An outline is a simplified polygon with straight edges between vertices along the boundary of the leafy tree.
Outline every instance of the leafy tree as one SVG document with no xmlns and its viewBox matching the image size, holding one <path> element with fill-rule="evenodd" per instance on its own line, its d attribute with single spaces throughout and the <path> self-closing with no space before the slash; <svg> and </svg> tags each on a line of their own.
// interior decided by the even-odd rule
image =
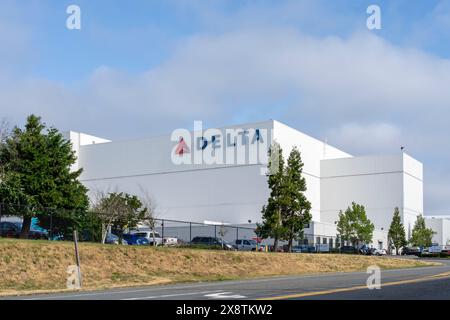
<svg viewBox="0 0 450 320">
<path fill-rule="evenodd" d="M 394 209 L 394 213 L 392 221 L 389 230 L 388 235 L 391 242 L 395 248 L 396 252 L 396 254 L 398 254 L 400 249 L 407 245 L 407 243 L 404 225 L 401 221 L 401 219 L 398 206 Z"/>
<path fill-rule="evenodd" d="M 287 162 L 287 166 L 285 170 L 285 174 L 282 179 L 282 184 L 280 202 L 283 226 L 285 230 L 285 233 L 283 239 L 288 241 L 288 251 L 291 252 L 294 239 L 298 239 L 303 237 L 303 232 L 304 226 L 310 222 L 311 218 L 310 210 L 311 208 L 311 204 L 307 199 L 304 193 L 307 190 L 305 178 L 302 176 L 303 166 L 304 165 L 301 159 L 301 155 L 298 149 L 294 147 L 291 152 Z"/>
<path fill-rule="evenodd" d="M 100 218 L 97 213 L 91 210 L 88 210 L 81 221 L 79 230 L 81 230 L 80 236 L 80 240 L 84 241 L 97 242 L 102 242 L 102 222 Z"/>
<path fill-rule="evenodd" d="M 136 196 L 121 192 L 113 192 L 99 199 L 99 202 L 95 205 L 94 210 L 103 225 L 103 233 L 102 242 L 104 243 L 106 236 L 107 229 L 111 227 L 117 231 L 120 243 L 123 237 L 124 229 L 133 229 L 142 221 L 147 217 L 147 208 L 144 207 L 140 199 Z"/>
<path fill-rule="evenodd" d="M 368 243 L 372 242 L 374 227 L 374 225 L 367 217 L 364 206 L 358 204 L 352 201 L 352 206 L 347 208 L 345 212 L 340 211 L 338 218 L 337 229 L 338 233 L 338 237 L 343 241 L 349 241 L 353 246 L 358 245 L 361 243 Z"/>
<path fill-rule="evenodd" d="M 284 236 L 285 230 L 282 224 L 281 205 L 281 199 L 284 169 L 284 161 L 281 146 L 275 141 L 269 149 L 268 169 L 267 173 L 268 181 L 268 186 L 270 190 L 270 195 L 268 199 L 267 204 L 262 207 L 262 223 L 258 223 L 257 226 L 256 232 L 259 237 L 266 238 L 274 238 L 274 251 L 277 251 L 279 238 L 280 239 Z"/>
<path fill-rule="evenodd" d="M 157 204 L 154 198 L 149 194 L 147 190 L 140 186 L 140 194 L 141 194 L 140 198 L 139 198 L 141 202 L 143 207 L 146 209 L 144 217 L 140 223 L 145 226 L 149 228 L 152 232 L 153 236 L 153 243 L 156 244 L 155 228 L 156 226 L 156 210 Z"/>
<path fill-rule="evenodd" d="M 14 204 L 15 208 L 21 208 L 20 213 L 23 218 L 22 237 L 27 237 L 30 228 L 32 216 L 37 216 L 41 227 L 48 229 L 52 226 L 61 233 L 67 234 L 79 226 L 88 207 L 87 190 L 78 180 L 82 170 L 72 171 L 71 166 L 76 162 L 76 157 L 69 141 L 65 140 L 61 134 L 54 128 L 46 128 L 45 124 L 41 122 L 41 118 L 30 114 L 24 129 L 14 128 L 10 136 L 6 138 L 5 144 L 0 150 L 0 162 L 3 169 L 3 178 L 0 184 L 1 203 Z M 49 211 L 53 208 L 53 214 L 50 218 Z"/>
<path fill-rule="evenodd" d="M 410 241 L 411 245 L 414 246 L 423 248 L 424 247 L 428 247 L 432 245 L 432 238 L 435 233 L 431 228 L 426 228 L 425 219 L 423 216 L 419 215 L 415 223 L 414 227 L 412 231 L 412 235 Z"/>
</svg>

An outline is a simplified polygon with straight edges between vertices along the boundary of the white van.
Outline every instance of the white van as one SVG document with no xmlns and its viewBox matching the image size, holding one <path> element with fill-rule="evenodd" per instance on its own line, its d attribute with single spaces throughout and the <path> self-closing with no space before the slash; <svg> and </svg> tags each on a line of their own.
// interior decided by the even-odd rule
<svg viewBox="0 0 450 320">
<path fill-rule="evenodd" d="M 254 240 L 242 239 L 238 239 L 236 240 L 235 241 L 234 246 L 237 250 L 242 251 L 256 251 L 258 243 Z"/>
<path fill-rule="evenodd" d="M 160 235 L 157 231 L 153 231 L 141 230 L 139 231 L 135 231 L 131 233 L 134 235 L 140 237 L 146 238 L 149 242 L 150 245 L 155 245 L 157 246 L 163 244 L 163 240 Z"/>
</svg>

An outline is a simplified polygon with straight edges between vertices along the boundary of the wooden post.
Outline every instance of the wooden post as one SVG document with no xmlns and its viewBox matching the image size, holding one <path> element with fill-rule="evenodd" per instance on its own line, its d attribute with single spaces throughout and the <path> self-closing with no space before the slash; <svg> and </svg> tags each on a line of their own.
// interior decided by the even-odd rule
<svg viewBox="0 0 450 320">
<path fill-rule="evenodd" d="M 239 238 L 239 227 L 237 227 L 236 230 L 236 240 L 240 239 Z M 239 245 L 237 241 L 235 241 L 236 246 L 237 250 L 238 252 L 239 250 Z"/>
<path fill-rule="evenodd" d="M 81 289 L 82 285 L 82 279 L 80 262 L 78 246 L 78 237 L 77 230 L 74 230 L 73 235 L 74 240 L 75 250 L 76 261 L 78 269 L 78 275 L 80 286 Z"/>
</svg>

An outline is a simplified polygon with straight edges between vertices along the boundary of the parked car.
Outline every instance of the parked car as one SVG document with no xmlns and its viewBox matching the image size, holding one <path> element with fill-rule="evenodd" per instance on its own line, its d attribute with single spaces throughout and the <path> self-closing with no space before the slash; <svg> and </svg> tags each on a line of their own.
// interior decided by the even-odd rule
<svg viewBox="0 0 450 320">
<path fill-rule="evenodd" d="M 302 244 L 303 245 L 293 246 L 292 248 L 292 252 L 303 253 L 314 253 L 316 252 L 316 248 L 314 245 Z"/>
<path fill-rule="evenodd" d="M 19 238 L 21 234 L 22 227 L 22 223 L 18 222 L 14 222 L 2 221 L 4 222 L 0 222 L 0 236 L 4 237 L 15 238 Z M 28 234 L 28 239 L 48 239 L 48 234 L 46 231 L 36 230 L 31 229 Z"/>
<path fill-rule="evenodd" d="M 105 244 L 109 244 L 118 245 L 119 243 L 119 237 L 117 235 L 110 233 L 109 232 L 106 236 L 105 240 Z M 121 244 L 123 245 L 127 245 L 128 243 L 123 237 Z"/>
<path fill-rule="evenodd" d="M 234 246 L 237 250 L 242 251 L 256 251 L 258 246 L 258 244 L 255 240 L 243 239 L 239 239 L 235 240 Z"/>
<path fill-rule="evenodd" d="M 358 249 L 354 248 L 356 247 L 350 246 L 343 246 L 340 248 L 340 252 L 342 253 L 349 254 L 356 254 L 358 253 Z"/>
<path fill-rule="evenodd" d="M 221 239 L 213 237 L 194 237 L 191 242 L 192 245 L 208 246 L 222 248 L 225 250 L 236 250 L 232 245 L 225 241 Z"/>
<path fill-rule="evenodd" d="M 379 256 L 386 255 L 386 251 L 383 249 L 371 248 L 369 249 L 370 255 L 374 255 Z"/>
<path fill-rule="evenodd" d="M 419 248 L 409 247 L 404 247 L 401 252 L 401 255 L 418 255 L 420 252 Z"/>
<path fill-rule="evenodd" d="M 0 222 L 0 236 L 3 237 L 12 238 L 16 238 L 20 236 L 21 229 L 14 223 L 10 222 Z"/>
<path fill-rule="evenodd" d="M 171 246 L 179 244 L 179 239 L 175 237 L 164 237 L 163 240 L 163 244 L 166 245 Z"/>
<path fill-rule="evenodd" d="M 119 243 L 119 237 L 111 233 L 108 233 L 106 236 L 105 240 L 105 244 L 113 244 L 118 245 Z"/>
<path fill-rule="evenodd" d="M 282 246 L 278 246 L 276 252 L 284 252 L 284 250 Z M 270 245 L 269 247 L 269 251 L 272 252 L 276 251 L 275 250 L 273 245 Z"/>
<path fill-rule="evenodd" d="M 137 237 L 141 237 L 146 238 L 149 242 L 150 245 L 155 246 L 162 245 L 164 242 L 163 238 L 160 235 L 157 231 L 145 230 L 141 230 L 137 231 L 134 231 L 130 233 L 133 234 L 137 236 Z"/>
<path fill-rule="evenodd" d="M 366 255 L 371 255 L 372 253 L 372 249 L 374 248 L 369 248 L 368 246 L 364 245 L 362 246 L 358 249 L 358 253 Z"/>
<path fill-rule="evenodd" d="M 127 243 L 129 245 L 150 245 L 150 241 L 145 237 L 139 235 L 139 233 L 134 233 L 132 234 L 125 234 L 124 233 L 123 238 Z"/>
</svg>

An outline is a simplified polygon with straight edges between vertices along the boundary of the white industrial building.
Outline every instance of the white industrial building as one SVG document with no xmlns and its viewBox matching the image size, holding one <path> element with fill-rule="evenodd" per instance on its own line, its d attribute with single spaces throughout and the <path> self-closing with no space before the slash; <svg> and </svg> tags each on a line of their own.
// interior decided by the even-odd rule
<svg viewBox="0 0 450 320">
<path fill-rule="evenodd" d="M 421 163 L 404 153 L 386 156 L 368 156 L 356 157 L 276 121 L 261 122 L 210 130 L 194 127 L 194 131 L 178 130 L 173 133 L 150 138 L 126 141 L 112 141 L 76 132 L 67 133 L 78 156 L 74 169 L 83 168 L 81 180 L 93 194 L 98 191 L 122 191 L 137 194 L 148 193 L 157 204 L 156 210 L 158 218 L 202 222 L 207 220 L 239 225 L 253 226 L 261 220 L 261 208 L 266 203 L 269 193 L 266 176 L 267 150 L 274 140 L 280 144 L 286 159 L 293 146 L 297 146 L 301 152 L 308 189 L 306 194 L 312 205 L 313 220 L 306 232 L 310 243 L 328 243 L 336 237 L 336 222 L 339 211 L 344 210 L 354 201 L 365 206 L 368 216 L 375 225 L 374 245 L 386 248 L 387 234 L 395 206 L 399 208 L 406 230 L 406 235 L 410 236 L 417 215 L 423 214 L 423 169 Z M 448 220 L 436 219 L 431 225 L 441 223 L 446 236 L 437 239 L 440 244 L 448 240 Z M 245 148 L 245 157 L 239 152 Z"/>
</svg>

